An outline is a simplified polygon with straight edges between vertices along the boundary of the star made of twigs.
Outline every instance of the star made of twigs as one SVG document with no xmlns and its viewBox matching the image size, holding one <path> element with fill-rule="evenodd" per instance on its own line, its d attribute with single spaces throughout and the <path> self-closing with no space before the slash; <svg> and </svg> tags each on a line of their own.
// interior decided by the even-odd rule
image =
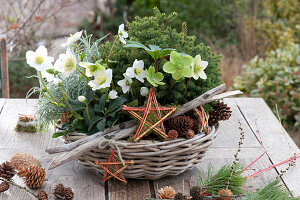
<svg viewBox="0 0 300 200">
<path fill-rule="evenodd" d="M 111 148 L 111 153 L 109 158 L 107 162 L 102 162 L 96 161 L 96 164 L 101 166 L 104 169 L 105 173 L 103 177 L 103 182 L 113 177 L 125 183 L 127 183 L 122 173 L 123 170 L 129 165 L 133 165 L 134 163 L 134 161 L 133 160 L 129 161 L 124 161 L 124 164 L 126 165 L 123 165 L 119 158 Z"/>
<path fill-rule="evenodd" d="M 134 142 L 138 141 L 150 131 L 152 130 L 157 134 L 167 140 L 168 136 L 165 132 L 165 127 L 164 129 L 163 121 L 169 117 L 176 109 L 177 108 L 171 107 L 160 107 L 158 103 L 154 92 L 152 88 L 150 88 L 149 97 L 148 95 L 147 103 L 145 107 L 129 107 L 125 105 L 123 107 L 123 111 L 127 111 L 130 114 L 136 119 L 140 121 L 137 131 L 134 137 Z M 167 113 L 162 117 L 162 115 L 161 111 L 170 111 Z M 149 120 L 149 115 L 153 115 L 154 120 Z"/>
</svg>

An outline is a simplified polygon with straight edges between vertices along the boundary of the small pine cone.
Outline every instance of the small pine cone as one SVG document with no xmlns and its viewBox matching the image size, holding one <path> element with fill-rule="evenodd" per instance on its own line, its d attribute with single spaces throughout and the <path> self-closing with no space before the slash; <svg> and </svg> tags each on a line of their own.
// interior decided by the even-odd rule
<svg viewBox="0 0 300 200">
<path fill-rule="evenodd" d="M 34 166 L 31 166 L 27 167 L 23 167 L 19 168 L 18 176 L 23 177 L 26 184 L 29 188 L 34 189 L 39 188 L 43 185 L 45 178 L 45 169 L 40 167 Z"/>
<path fill-rule="evenodd" d="M 64 124 L 69 122 L 69 112 L 65 112 L 61 115 L 60 120 L 60 122 Z"/>
<path fill-rule="evenodd" d="M 193 119 L 187 116 L 178 116 L 173 118 L 168 121 L 168 126 L 169 130 L 175 130 L 179 133 L 177 134 L 183 134 L 189 130 L 192 129 L 193 125 Z"/>
<path fill-rule="evenodd" d="M 228 190 L 223 189 L 219 191 L 218 194 L 218 195 L 222 196 L 220 195 L 228 195 L 229 196 L 234 194 L 230 191 L 232 190 L 226 189 Z M 218 198 L 218 200 L 232 200 L 232 197 L 227 197 L 226 196 Z"/>
<path fill-rule="evenodd" d="M 2 182 L 0 185 L 0 194 L 8 190 L 9 188 L 9 184 L 5 182 Z"/>
<path fill-rule="evenodd" d="M 219 102 L 214 106 L 212 111 L 210 111 L 209 116 L 209 125 L 217 125 L 219 121 L 224 120 L 228 120 L 230 117 L 232 112 L 228 106 L 223 102 Z"/>
<path fill-rule="evenodd" d="M 65 187 L 64 192 L 64 194 L 65 200 L 72 200 L 74 197 L 74 193 L 71 187 Z"/>
<path fill-rule="evenodd" d="M 41 167 L 41 163 L 33 156 L 29 154 L 25 153 L 16 153 L 12 155 L 10 160 L 13 165 L 18 169 L 18 168 L 23 167 L 36 166 Z"/>
<path fill-rule="evenodd" d="M 193 200 L 204 200 L 204 196 L 200 194 L 202 193 L 200 192 L 202 192 L 200 187 L 197 186 L 193 186 L 195 187 L 192 187 L 190 191 L 190 195 L 191 195 Z"/>
<path fill-rule="evenodd" d="M 65 188 L 63 184 L 62 183 L 58 183 L 55 187 L 54 189 L 54 193 L 53 193 L 56 197 L 56 198 L 60 199 L 64 199 L 64 192 Z"/>
<path fill-rule="evenodd" d="M 200 125 L 201 121 L 200 123 L 199 119 L 193 119 L 193 125 L 192 130 L 193 130 L 195 134 L 199 133 L 200 129 Z"/>
<path fill-rule="evenodd" d="M 168 133 L 169 138 L 172 139 L 172 140 L 177 138 L 178 136 L 178 132 L 175 130 L 170 130 Z"/>
<path fill-rule="evenodd" d="M 173 199 L 175 196 L 176 192 L 174 188 L 170 186 L 166 186 L 164 187 L 159 189 L 158 192 L 158 197 L 161 199 Z"/>
<path fill-rule="evenodd" d="M 186 196 L 185 196 L 181 193 L 177 193 L 176 195 L 175 193 L 174 200 L 186 200 L 187 199 Z"/>
<path fill-rule="evenodd" d="M 10 180 L 16 173 L 16 169 L 12 163 L 7 161 L 5 162 L 3 162 L 0 166 L 0 177 L 5 178 L 3 179 Z"/>
<path fill-rule="evenodd" d="M 39 191 L 38 194 L 38 200 L 48 200 L 48 196 L 46 192 L 44 191 Z"/>
<path fill-rule="evenodd" d="M 188 130 L 188 131 L 184 133 L 184 134 L 187 139 L 191 139 L 191 138 L 195 137 L 195 134 L 193 130 Z"/>
</svg>

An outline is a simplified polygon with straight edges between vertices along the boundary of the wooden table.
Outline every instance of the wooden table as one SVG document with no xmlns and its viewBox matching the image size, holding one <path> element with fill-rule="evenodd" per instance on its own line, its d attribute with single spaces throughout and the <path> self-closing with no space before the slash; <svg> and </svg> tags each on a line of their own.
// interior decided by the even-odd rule
<svg viewBox="0 0 300 200">
<path fill-rule="evenodd" d="M 247 173 L 249 174 L 284 160 L 296 153 L 300 152 L 298 148 L 281 125 L 263 100 L 259 98 L 229 98 L 224 100 L 231 108 L 233 112 L 232 117 L 227 121 L 221 123 L 219 133 L 215 142 L 208 152 L 204 160 L 197 168 L 188 171 L 179 176 L 163 178 L 158 180 L 129 180 L 128 184 L 124 184 L 116 181 L 111 181 L 107 183 L 102 183 L 102 177 L 95 172 L 86 170 L 75 161 L 70 162 L 52 170 L 46 172 L 46 176 L 48 180 L 44 185 L 42 189 L 49 193 L 52 191 L 56 183 L 60 182 L 72 187 L 75 191 L 75 199 L 86 200 L 138 200 L 156 196 L 156 187 L 162 187 L 168 185 L 172 186 L 181 193 L 184 180 L 184 193 L 188 195 L 188 183 L 191 178 L 193 184 L 199 173 L 199 169 L 204 171 L 210 163 L 218 169 L 222 164 L 230 164 L 234 159 L 234 154 L 238 145 L 240 134 L 238 127 L 238 119 L 242 123 L 242 127 L 245 133 L 245 137 L 240 154 L 240 160 L 243 164 L 247 165 L 257 158 L 263 151 L 256 134 L 257 126 L 260 132 L 264 146 L 267 150 L 267 154 L 262 157 L 259 161 L 255 163 Z M 30 100 L 26 103 L 25 99 L 0 99 L 0 108 L 1 112 L 0 119 L 0 161 L 9 160 L 12 154 L 18 152 L 25 152 L 34 155 L 41 161 L 43 166 L 47 168 L 47 166 L 54 156 L 46 154 L 44 150 L 49 147 L 54 147 L 63 143 L 62 139 L 51 139 L 52 132 L 40 133 L 33 134 L 27 133 L 20 133 L 13 131 L 17 121 L 19 113 L 24 113 L 30 107 L 34 106 L 35 100 Z M 282 177 L 282 181 L 287 188 L 295 195 L 300 195 L 300 161 L 298 160 L 296 165 L 292 168 Z M 285 164 L 262 174 L 248 181 L 248 186 L 256 188 L 273 180 L 278 174 L 281 169 L 285 169 L 287 165 Z M 0 195 L 0 200 L 26 200 L 35 198 L 13 186 L 10 190 Z M 22 180 L 16 177 L 15 181 L 22 184 Z M 54 199 L 52 193 L 49 199 Z"/>
</svg>

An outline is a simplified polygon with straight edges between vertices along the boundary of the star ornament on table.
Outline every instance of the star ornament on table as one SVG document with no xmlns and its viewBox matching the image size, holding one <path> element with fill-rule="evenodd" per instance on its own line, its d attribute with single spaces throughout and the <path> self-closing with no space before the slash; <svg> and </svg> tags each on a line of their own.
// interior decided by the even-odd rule
<svg viewBox="0 0 300 200">
<path fill-rule="evenodd" d="M 160 107 L 158 103 L 154 92 L 152 88 L 150 88 L 149 96 L 148 97 L 146 106 L 142 107 L 129 107 L 125 105 L 123 107 L 123 111 L 126 111 L 139 121 L 140 121 L 137 131 L 134 137 L 134 142 L 137 142 L 148 133 L 152 130 L 158 135 L 165 139 L 169 138 L 165 131 L 164 124 L 163 126 L 163 121 L 169 117 L 176 109 L 177 108 L 171 107 Z M 163 116 L 162 115 L 162 111 L 167 113 Z"/>
<path fill-rule="evenodd" d="M 133 160 L 129 161 L 124 161 L 124 164 L 126 165 L 123 165 L 119 158 L 111 148 L 111 153 L 109 158 L 107 162 L 102 162 L 96 161 L 96 164 L 99 165 L 104 169 L 105 173 L 103 177 L 103 182 L 113 177 L 125 183 L 127 183 L 122 173 L 122 172 L 127 166 L 135 164 Z"/>
</svg>

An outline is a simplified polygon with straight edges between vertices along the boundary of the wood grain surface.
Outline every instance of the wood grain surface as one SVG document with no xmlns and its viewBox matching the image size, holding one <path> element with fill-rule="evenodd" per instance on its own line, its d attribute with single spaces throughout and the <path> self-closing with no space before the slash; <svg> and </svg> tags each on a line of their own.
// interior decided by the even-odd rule
<svg viewBox="0 0 300 200">
<path fill-rule="evenodd" d="M 141 200 L 157 196 L 156 188 L 169 185 L 174 186 L 177 191 L 181 193 L 184 188 L 184 194 L 188 195 L 190 179 L 192 184 L 196 184 L 200 172 L 206 170 L 207 166 L 211 165 L 218 169 L 221 165 L 232 163 L 239 139 L 238 119 L 241 123 L 246 136 L 239 157 L 242 164 L 247 165 L 257 158 L 263 151 L 256 134 L 256 122 L 261 135 L 262 139 L 268 152 L 246 172 L 247 175 L 281 161 L 300 151 L 299 150 L 262 99 L 240 98 L 231 98 L 224 101 L 234 110 L 232 116 L 229 121 L 220 122 L 220 130 L 217 139 L 208 152 L 202 163 L 196 168 L 189 170 L 178 176 L 168 177 L 153 181 L 145 180 L 128 180 L 128 184 L 124 184 L 118 181 L 112 180 L 105 184 L 102 181 L 102 176 L 98 173 L 85 169 L 76 161 L 72 161 L 56 168 L 52 170 L 46 170 L 46 176 L 48 180 L 41 189 L 34 191 L 44 190 L 50 194 L 49 200 L 55 199 L 52 193 L 56 183 L 61 182 L 73 188 L 75 192 L 75 200 Z M 62 139 L 53 139 L 51 130 L 41 133 L 19 133 L 14 130 L 19 114 L 33 111 L 36 100 L 29 100 L 27 104 L 24 99 L 0 99 L 0 162 L 8 160 L 13 153 L 20 152 L 25 152 L 33 155 L 39 159 L 46 169 L 54 156 L 48 154 L 43 150 L 64 144 Z M 282 178 L 283 182 L 293 194 L 299 195 L 300 189 L 300 172 L 299 161 L 297 161 L 297 165 L 287 172 Z M 275 179 L 281 169 L 285 169 L 286 165 L 271 170 L 249 180 L 247 184 L 248 188 L 255 189 Z M 8 191 L 0 195 L 0 200 L 30 200 L 34 198 L 25 192 L 12 186 Z M 15 177 L 14 180 L 18 183 L 24 185 L 22 179 Z"/>
</svg>

